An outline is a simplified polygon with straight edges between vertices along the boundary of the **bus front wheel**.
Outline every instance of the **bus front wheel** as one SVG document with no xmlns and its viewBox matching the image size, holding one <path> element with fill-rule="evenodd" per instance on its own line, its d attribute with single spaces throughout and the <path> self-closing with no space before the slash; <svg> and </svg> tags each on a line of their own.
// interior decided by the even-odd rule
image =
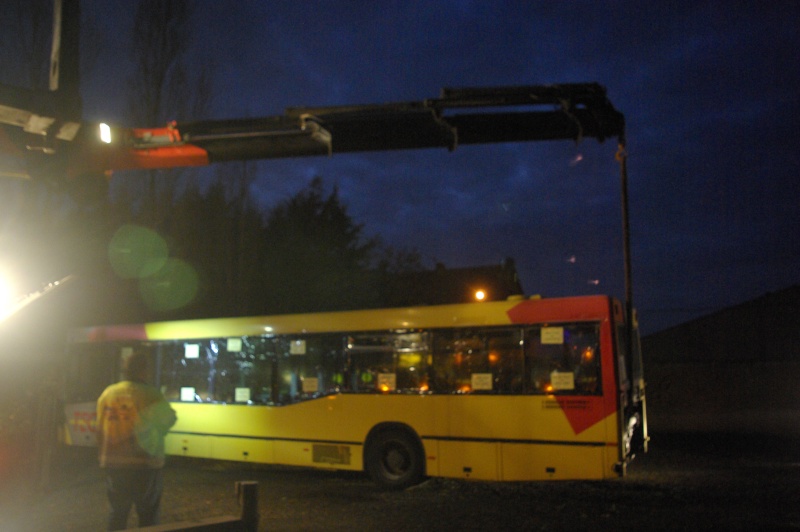
<svg viewBox="0 0 800 532">
<path fill-rule="evenodd" d="M 372 479 L 379 484 L 390 489 L 402 489 L 417 484 L 422 480 L 424 467 L 423 462 L 424 457 L 420 444 L 409 434 L 400 430 L 387 430 L 377 434 L 366 449 L 365 464 L 367 471 Z"/>
</svg>

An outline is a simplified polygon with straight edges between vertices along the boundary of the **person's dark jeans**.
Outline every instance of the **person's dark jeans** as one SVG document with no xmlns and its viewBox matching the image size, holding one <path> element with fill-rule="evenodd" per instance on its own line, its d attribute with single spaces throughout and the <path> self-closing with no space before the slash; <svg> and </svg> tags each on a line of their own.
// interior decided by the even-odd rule
<svg viewBox="0 0 800 532">
<path fill-rule="evenodd" d="M 111 508 L 108 530 L 121 530 L 126 528 L 128 518 L 131 508 L 135 505 L 138 518 L 138 526 L 143 527 L 158 524 L 160 509 L 160 503 L 163 486 L 163 478 L 162 469 L 134 468 L 106 468 L 107 492 Z"/>
</svg>

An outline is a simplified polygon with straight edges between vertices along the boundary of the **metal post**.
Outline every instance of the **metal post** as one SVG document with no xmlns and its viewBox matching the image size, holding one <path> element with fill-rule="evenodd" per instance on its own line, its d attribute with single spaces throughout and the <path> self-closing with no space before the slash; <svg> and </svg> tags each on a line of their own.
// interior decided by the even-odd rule
<svg viewBox="0 0 800 532">
<path fill-rule="evenodd" d="M 634 334 L 633 333 L 634 322 L 633 309 L 633 298 L 631 264 L 630 231 L 627 168 L 627 155 L 625 144 L 624 133 L 619 138 L 619 143 L 616 158 L 620 165 L 621 175 L 621 202 L 623 233 L 624 283 L 625 281 L 625 305 L 626 319 L 628 326 L 626 327 L 627 353 L 625 353 L 627 360 L 631 361 L 632 359 Z"/>
<path fill-rule="evenodd" d="M 254 481 L 237 481 L 235 485 L 236 493 L 241 509 L 241 516 L 242 530 L 254 532 L 257 532 L 259 519 L 258 496 L 258 482 Z"/>
</svg>

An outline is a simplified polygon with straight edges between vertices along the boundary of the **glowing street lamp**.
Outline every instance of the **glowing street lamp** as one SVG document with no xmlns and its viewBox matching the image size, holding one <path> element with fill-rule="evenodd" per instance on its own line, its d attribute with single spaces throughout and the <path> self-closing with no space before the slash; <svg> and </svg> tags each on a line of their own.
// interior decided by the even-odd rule
<svg viewBox="0 0 800 532">
<path fill-rule="evenodd" d="M 487 295 L 485 291 L 481 289 L 479 289 L 475 291 L 474 295 L 474 299 L 477 301 L 483 301 L 485 300 Z"/>
</svg>

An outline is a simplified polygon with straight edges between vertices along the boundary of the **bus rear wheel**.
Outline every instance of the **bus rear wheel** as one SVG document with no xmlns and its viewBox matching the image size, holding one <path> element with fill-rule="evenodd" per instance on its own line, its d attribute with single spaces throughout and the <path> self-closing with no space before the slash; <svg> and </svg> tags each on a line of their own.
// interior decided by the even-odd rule
<svg viewBox="0 0 800 532">
<path fill-rule="evenodd" d="M 387 430 L 377 434 L 367 448 L 365 459 L 365 466 L 370 477 L 377 483 L 387 488 L 394 489 L 403 489 L 419 483 L 422 479 L 424 467 L 423 462 L 424 456 L 419 444 L 412 436 L 402 430 Z"/>
</svg>

